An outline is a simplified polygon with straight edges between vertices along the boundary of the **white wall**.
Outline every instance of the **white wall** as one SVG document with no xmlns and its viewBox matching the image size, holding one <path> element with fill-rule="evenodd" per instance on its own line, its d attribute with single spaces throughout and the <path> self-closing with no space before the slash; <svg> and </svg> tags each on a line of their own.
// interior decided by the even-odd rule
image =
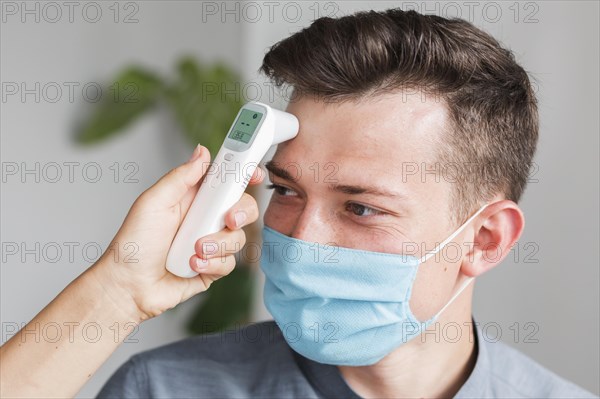
<svg viewBox="0 0 600 399">
<path fill-rule="evenodd" d="M 549 368 L 598 394 L 599 389 L 599 331 L 598 128 L 598 2 L 522 2 L 517 17 L 513 2 L 477 3 L 457 2 L 458 8 L 441 3 L 404 2 L 405 6 L 445 15 L 473 16 L 475 21 L 513 50 L 517 58 L 539 83 L 541 138 L 535 162 L 539 167 L 521 202 L 528 222 L 517 259 L 507 259 L 503 265 L 480 279 L 476 286 L 475 317 L 482 323 L 499 323 L 503 338 Z M 9 176 L 1 191 L 2 243 L 51 244 L 80 243 L 72 261 L 64 254 L 58 263 L 36 262 L 30 254 L 24 263 L 16 256 L 8 257 L 0 269 L 2 340 L 14 324 L 28 321 L 70 281 L 90 265 L 81 252 L 82 245 L 96 243 L 104 247 L 109 242 L 136 196 L 190 153 L 187 145 L 163 109 L 142 119 L 124 135 L 89 149 L 78 148 L 70 139 L 74 123 L 88 107 L 79 89 L 72 104 L 66 94 L 55 104 L 42 97 L 37 104 L 31 94 L 22 101 L 18 95 L 2 99 L 0 115 L 2 166 L 15 162 L 32 168 L 35 163 L 97 162 L 106 178 L 97 183 L 87 183 L 79 172 L 72 184 L 64 178 L 58 183 L 34 182 L 31 174 L 23 184 L 19 177 Z M 113 23 L 112 2 L 99 2 L 103 15 L 98 23 L 87 22 L 82 15 L 83 2 L 75 11 L 73 24 L 65 14 L 57 23 L 48 22 L 55 14 L 48 8 L 37 23 L 31 14 L 22 22 L 20 9 L 16 15 L 4 14 L 7 2 L 3 3 L 0 49 L 1 82 L 22 84 L 78 82 L 80 87 L 89 82 L 104 82 L 127 63 L 144 64 L 162 73 L 172 73 L 176 57 L 188 53 L 206 61 L 225 60 L 235 66 L 248 80 L 265 81 L 254 74 L 268 46 L 310 23 L 316 15 L 345 14 L 358 9 L 382 9 L 404 4 L 400 2 L 296 2 L 294 6 L 276 3 L 270 20 L 268 6 L 258 2 L 240 9 L 238 24 L 235 13 L 224 15 L 222 2 L 137 1 L 136 23 L 124 24 L 123 17 L 135 8 L 121 8 L 120 23 Z M 136 337 L 140 342 L 123 344 L 80 393 L 79 397 L 92 397 L 111 373 L 133 353 L 184 337 L 182 325 L 197 298 L 142 326 Z M 136 162 L 138 183 L 112 182 L 113 163 Z M 537 326 L 536 343 L 524 343 L 527 321 Z M 525 256 L 537 248 L 536 263 L 527 263 Z M 267 317 L 262 306 L 255 313 L 258 320 Z M 264 85 L 261 100 L 269 100 L 268 88 Z M 515 321 L 521 334 L 514 343 Z M 261 16 L 256 18 L 256 4 L 260 5 Z M 302 18 L 295 18 L 297 8 Z"/>
<path fill-rule="evenodd" d="M 140 64 L 164 74 L 174 75 L 175 62 L 182 55 L 189 54 L 207 62 L 222 60 L 241 70 L 240 47 L 241 25 L 211 20 L 201 23 L 201 3 L 185 2 L 138 2 L 137 23 L 123 23 L 123 18 L 134 8 L 121 8 L 120 23 L 114 23 L 111 2 L 99 2 L 103 17 L 96 23 L 86 22 L 81 13 L 83 2 L 74 14 L 74 22 L 70 24 L 67 13 L 58 23 L 47 23 L 42 15 L 38 24 L 31 15 L 22 23 L 19 15 L 5 15 L 1 33 L 2 83 L 25 82 L 29 88 L 36 84 L 76 82 L 80 85 L 71 104 L 66 89 L 61 100 L 55 103 L 44 100 L 55 96 L 50 91 L 36 103 L 33 94 L 22 102 L 19 95 L 9 96 L 1 105 L 1 154 L 3 164 L 24 162 L 31 169 L 37 161 L 42 166 L 54 162 L 78 162 L 74 182 L 70 183 L 63 168 L 64 177 L 57 183 L 35 182 L 32 175 L 23 184 L 19 176 L 8 177 L 1 194 L 2 243 L 23 242 L 32 249 L 37 241 L 42 246 L 55 242 L 65 250 L 58 263 L 44 261 L 56 255 L 49 253 L 38 262 L 30 255 L 23 263 L 18 256 L 8 256 L 1 269 L 1 314 L 4 340 L 14 324 L 28 321 L 73 279 L 90 265 L 82 253 L 82 246 L 96 243 L 103 248 L 110 242 L 135 198 L 171 168 L 182 162 L 191 154 L 191 149 L 164 110 L 143 118 L 124 135 L 97 146 L 80 149 L 71 139 L 74 123 L 87 109 L 80 87 L 90 82 L 105 83 L 127 64 Z M 183 322 L 198 300 L 193 300 L 141 326 L 134 338 L 139 342 L 123 344 L 80 393 L 80 397 L 93 397 L 112 372 L 133 353 L 184 337 Z M 82 176 L 82 167 L 94 162 L 100 165 L 104 177 L 97 183 L 87 183 Z M 132 161 L 140 168 L 134 176 L 140 183 L 126 183 L 124 164 Z M 68 242 L 80 243 L 71 262 L 66 252 Z M 113 180 L 114 172 L 110 168 L 115 162 L 119 162 L 121 174 L 116 184 Z M 87 256 L 95 257 L 91 249 Z M 88 16 L 94 16 L 90 7 Z"/>
</svg>

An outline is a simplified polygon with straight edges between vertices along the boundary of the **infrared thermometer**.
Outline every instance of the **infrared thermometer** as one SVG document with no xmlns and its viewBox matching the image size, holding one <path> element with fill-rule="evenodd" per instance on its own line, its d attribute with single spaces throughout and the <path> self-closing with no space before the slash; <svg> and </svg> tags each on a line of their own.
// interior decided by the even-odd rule
<svg viewBox="0 0 600 399">
<path fill-rule="evenodd" d="M 172 243 L 167 257 L 166 268 L 175 275 L 186 278 L 194 277 L 199 274 L 190 269 L 189 260 L 195 253 L 195 243 L 200 238 L 219 231 L 225 227 L 225 214 L 242 196 L 256 168 L 271 146 L 292 139 L 297 135 L 299 127 L 298 119 L 293 115 L 258 102 L 250 102 L 243 106 L 238 113 L 217 155 L 207 171 L 203 181 Z"/>
</svg>

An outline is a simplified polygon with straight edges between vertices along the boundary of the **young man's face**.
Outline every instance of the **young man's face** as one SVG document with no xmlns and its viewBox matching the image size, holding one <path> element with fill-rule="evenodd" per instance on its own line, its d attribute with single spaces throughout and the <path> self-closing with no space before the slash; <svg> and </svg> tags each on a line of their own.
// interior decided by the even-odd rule
<svg viewBox="0 0 600 399">
<path fill-rule="evenodd" d="M 451 202 L 452 184 L 423 169 L 433 170 L 442 132 L 447 129 L 448 117 L 443 102 L 423 101 L 420 96 L 394 93 L 355 103 L 322 103 L 306 97 L 291 103 L 287 111 L 297 116 L 300 122 L 300 130 L 296 138 L 279 146 L 269 167 L 271 182 L 277 186 L 264 217 L 266 225 L 288 236 L 307 241 L 373 251 L 421 256 L 450 235 L 457 227 L 450 222 L 454 208 Z M 443 306 L 452 292 L 461 263 L 460 257 L 453 253 L 451 262 L 441 256 L 437 262 L 432 258 L 419 268 L 410 303 L 413 313 L 421 320 L 428 319 Z M 281 169 L 286 170 L 293 179 L 286 178 Z"/>
</svg>

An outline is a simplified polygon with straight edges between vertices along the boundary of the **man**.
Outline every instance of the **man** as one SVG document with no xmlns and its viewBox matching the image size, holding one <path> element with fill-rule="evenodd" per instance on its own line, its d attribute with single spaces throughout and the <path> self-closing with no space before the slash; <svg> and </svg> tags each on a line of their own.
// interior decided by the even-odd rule
<svg viewBox="0 0 600 399">
<path fill-rule="evenodd" d="M 526 72 L 498 42 L 467 22 L 395 10 L 381 12 L 365 12 L 337 19 L 319 18 L 308 28 L 274 45 L 264 59 L 262 69 L 276 84 L 294 87 L 294 96 L 287 110 L 297 116 L 301 125 L 297 138 L 279 146 L 268 167 L 274 193 L 264 217 L 265 229 L 261 266 L 266 275 L 265 302 L 276 321 L 250 326 L 234 333 L 191 338 L 134 356 L 113 375 L 98 397 L 488 397 L 593 397 L 504 344 L 486 342 L 471 319 L 472 280 L 499 264 L 520 237 L 525 221 L 517 203 L 524 189 L 538 137 L 538 117 L 535 97 Z M 301 250 L 298 256 L 286 256 L 281 249 L 290 244 Z M 451 339 L 440 335 L 449 325 L 457 330 Z M 459 250 L 459 256 L 443 256 L 449 246 Z"/>
<path fill-rule="evenodd" d="M 264 299 L 276 322 L 259 323 L 224 334 L 195 337 L 134 356 L 113 375 L 98 396 L 102 398 L 165 397 L 474 397 L 593 397 L 504 344 L 487 342 L 471 318 L 473 280 L 501 262 L 523 231 L 524 217 L 517 203 L 523 191 L 537 141 L 538 121 L 536 102 L 526 73 L 495 40 L 466 22 L 398 10 L 361 13 L 337 19 L 320 18 L 308 28 L 275 45 L 265 57 L 262 70 L 279 85 L 292 85 L 295 95 L 287 109 L 301 121 L 298 137 L 280 146 L 267 168 L 271 173 L 273 196 L 265 215 L 261 267 L 266 277 Z M 198 240 L 189 264 L 200 275 L 186 280 L 165 271 L 165 255 L 208 167 L 209 153 L 199 145 L 189 161 L 169 172 L 136 200 L 106 253 L 0 348 L 0 397 L 71 397 L 78 391 L 124 339 L 122 332 L 209 288 L 213 281 L 230 273 L 235 264 L 233 252 L 246 242 L 242 227 L 258 219 L 258 207 L 247 193 L 227 212 L 226 229 Z M 119 244 L 135 242 L 139 249 L 134 263 L 118 255 Z M 56 339 L 36 340 L 40 325 L 57 329 Z M 202 244 L 209 240 L 218 241 L 217 252 L 208 254 Z M 97 332 L 93 339 L 85 334 L 89 325 Z"/>
</svg>

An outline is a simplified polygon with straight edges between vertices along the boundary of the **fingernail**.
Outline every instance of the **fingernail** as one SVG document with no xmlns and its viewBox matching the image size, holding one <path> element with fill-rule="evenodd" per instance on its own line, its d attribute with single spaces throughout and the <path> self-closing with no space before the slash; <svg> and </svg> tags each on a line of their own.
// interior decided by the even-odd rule
<svg viewBox="0 0 600 399">
<path fill-rule="evenodd" d="M 216 253 L 218 248 L 217 244 L 213 242 L 207 242 L 202 244 L 202 249 L 203 253 L 208 255 Z"/>
<path fill-rule="evenodd" d="M 196 261 L 196 265 L 199 270 L 203 270 L 209 267 L 209 261 L 201 258 L 197 258 Z"/>
<path fill-rule="evenodd" d="M 200 155 L 202 151 L 202 147 L 199 143 L 195 148 L 192 154 L 190 160 L 189 158 L 188 162 L 191 162 L 199 158 Z"/>
<path fill-rule="evenodd" d="M 246 221 L 247 217 L 246 213 L 242 211 L 237 211 L 234 216 L 236 225 L 238 227 L 242 226 L 245 221 Z"/>
</svg>

